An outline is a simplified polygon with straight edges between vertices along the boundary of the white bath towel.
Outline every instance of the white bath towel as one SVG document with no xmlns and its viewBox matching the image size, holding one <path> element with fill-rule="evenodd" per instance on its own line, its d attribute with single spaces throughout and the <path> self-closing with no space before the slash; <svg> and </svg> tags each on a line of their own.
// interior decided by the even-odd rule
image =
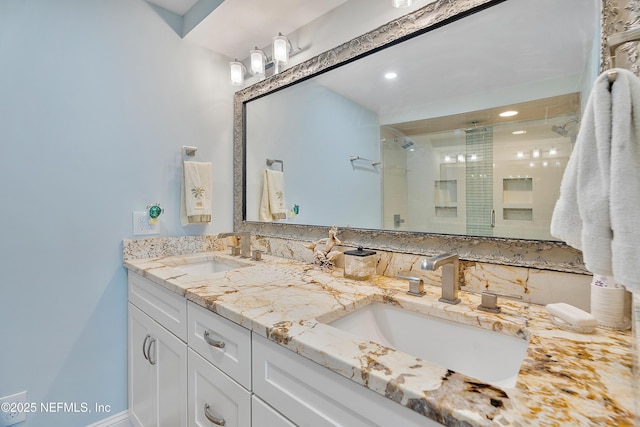
<svg viewBox="0 0 640 427">
<path fill-rule="evenodd" d="M 286 218 L 286 208 L 284 194 L 284 176 L 283 172 L 266 169 L 264 175 L 263 189 L 259 215 L 261 221 L 272 221 Z"/>
<path fill-rule="evenodd" d="M 618 69 L 616 79 L 610 89 L 607 71 L 597 78 L 589 98 L 582 120 L 576 143 L 562 179 L 560 197 L 555 207 L 551 224 L 551 234 L 583 252 L 586 268 L 593 273 L 608 276 L 632 290 L 640 291 L 640 275 L 636 274 L 640 261 L 640 153 L 640 79 L 627 70 Z"/>
<path fill-rule="evenodd" d="M 212 218 L 212 164 L 209 162 L 201 162 L 185 161 L 183 164 L 183 178 L 181 212 L 181 223 L 184 227 L 189 224 L 210 223 Z"/>
</svg>

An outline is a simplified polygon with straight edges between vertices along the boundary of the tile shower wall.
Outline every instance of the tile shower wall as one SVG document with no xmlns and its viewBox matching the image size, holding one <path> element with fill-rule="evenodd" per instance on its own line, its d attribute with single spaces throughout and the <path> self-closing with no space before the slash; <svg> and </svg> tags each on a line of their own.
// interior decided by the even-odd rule
<svg viewBox="0 0 640 427">
<path fill-rule="evenodd" d="M 480 128 L 468 130 L 466 136 L 466 157 L 465 161 L 466 167 L 466 235 L 492 236 L 495 223 L 493 218 L 493 208 L 493 128 Z"/>
</svg>

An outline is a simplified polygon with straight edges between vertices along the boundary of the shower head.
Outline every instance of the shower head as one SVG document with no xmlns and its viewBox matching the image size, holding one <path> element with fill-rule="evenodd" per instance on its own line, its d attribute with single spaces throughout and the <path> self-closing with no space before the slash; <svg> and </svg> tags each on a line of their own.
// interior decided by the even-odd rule
<svg viewBox="0 0 640 427">
<path fill-rule="evenodd" d="M 405 142 L 400 146 L 405 150 L 413 146 L 414 144 L 414 142 L 409 140 L 405 140 Z"/>
<path fill-rule="evenodd" d="M 562 137 L 566 137 L 569 136 L 569 130 L 566 129 L 566 126 L 574 122 L 578 124 L 579 122 L 579 118 L 575 118 L 568 121 L 561 126 L 555 125 L 552 126 L 551 129 L 554 132 L 562 136 Z"/>
<path fill-rule="evenodd" d="M 487 128 L 485 127 L 478 127 L 478 121 L 474 121 L 472 122 L 473 126 L 472 128 L 465 129 L 465 133 L 485 132 L 487 131 Z"/>
<path fill-rule="evenodd" d="M 553 125 L 551 128 L 552 131 L 564 137 L 567 137 L 568 135 L 568 131 L 562 126 Z"/>
</svg>

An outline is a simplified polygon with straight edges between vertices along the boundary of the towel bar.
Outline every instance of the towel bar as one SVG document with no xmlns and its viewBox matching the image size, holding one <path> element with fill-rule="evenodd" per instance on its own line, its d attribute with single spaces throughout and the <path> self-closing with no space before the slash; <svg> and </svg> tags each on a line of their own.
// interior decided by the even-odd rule
<svg viewBox="0 0 640 427">
<path fill-rule="evenodd" d="M 381 162 L 372 160 L 358 156 L 350 156 L 350 161 L 353 162 L 359 160 L 363 161 L 368 162 L 372 165 L 370 166 L 376 166 L 380 164 L 381 164 Z"/>
</svg>

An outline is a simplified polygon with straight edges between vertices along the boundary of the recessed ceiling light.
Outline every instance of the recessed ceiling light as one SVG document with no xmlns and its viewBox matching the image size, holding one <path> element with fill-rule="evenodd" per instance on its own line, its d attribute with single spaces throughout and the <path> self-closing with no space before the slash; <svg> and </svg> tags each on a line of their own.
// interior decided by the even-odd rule
<svg viewBox="0 0 640 427">
<path fill-rule="evenodd" d="M 397 73 L 393 72 L 388 72 L 383 76 L 386 77 L 384 78 L 389 80 L 397 78 Z"/>
<path fill-rule="evenodd" d="M 513 131 L 512 134 L 515 135 L 522 135 L 527 133 L 527 131 L 525 130 L 516 130 L 518 131 Z"/>
<path fill-rule="evenodd" d="M 499 114 L 500 117 L 510 117 L 514 116 L 518 114 L 518 111 L 510 110 L 512 111 L 505 111 Z"/>
</svg>

